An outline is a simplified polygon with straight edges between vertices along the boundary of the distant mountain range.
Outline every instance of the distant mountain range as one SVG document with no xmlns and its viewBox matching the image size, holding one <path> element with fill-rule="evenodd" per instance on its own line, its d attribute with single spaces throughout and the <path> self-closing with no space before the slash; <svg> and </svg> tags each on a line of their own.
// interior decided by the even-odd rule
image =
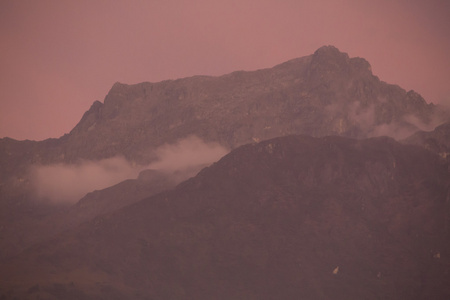
<svg viewBox="0 0 450 300">
<path fill-rule="evenodd" d="M 324 46 L 309 56 L 292 60 L 268 69 L 249 72 L 240 71 L 218 77 L 201 76 L 137 85 L 114 84 L 103 103 L 96 101 L 71 132 L 58 139 L 39 141 L 18 141 L 6 138 L 0 140 L 0 299 L 161 299 L 450 299 L 450 193 L 449 188 L 450 114 L 440 106 L 429 104 L 418 94 L 381 81 L 372 74 L 370 64 L 362 58 L 351 58 L 332 46 Z M 70 201 L 62 199 L 58 189 L 70 189 L 95 181 L 108 185 L 110 177 L 118 182 Z M 117 173 L 141 175 L 124 181 Z M 230 150 L 219 162 L 204 168 Z"/>
</svg>

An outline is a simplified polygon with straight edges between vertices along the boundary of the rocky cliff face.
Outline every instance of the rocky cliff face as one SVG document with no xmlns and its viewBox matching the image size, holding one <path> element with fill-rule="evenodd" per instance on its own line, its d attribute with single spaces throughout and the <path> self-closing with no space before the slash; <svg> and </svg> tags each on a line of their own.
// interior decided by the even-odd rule
<svg viewBox="0 0 450 300">
<path fill-rule="evenodd" d="M 149 159 L 141 151 L 192 134 L 196 135 L 208 141 L 217 141 L 231 148 L 258 140 L 292 134 L 308 134 L 313 136 L 340 135 L 352 137 L 364 137 L 382 135 L 405 137 L 420 128 L 434 125 L 435 106 L 426 103 L 422 97 L 413 91 L 407 92 L 396 86 L 384 83 L 372 74 L 369 63 L 361 58 L 351 58 L 330 45 L 317 50 L 313 55 L 289 61 L 273 68 L 251 72 L 237 72 L 219 77 L 200 76 L 156 83 L 144 83 L 133 85 L 115 84 L 105 99 L 104 104 L 96 101 L 69 135 L 64 148 L 69 160 L 80 156 L 94 158 L 122 153 L 131 158 Z"/>
<path fill-rule="evenodd" d="M 350 58 L 331 45 L 319 49 L 312 55 L 292 60 L 269 69 L 247 72 L 241 71 L 218 77 L 200 76 L 160 82 L 130 85 L 115 83 L 103 103 L 96 101 L 84 115 L 78 125 L 67 135 L 53 142 L 54 151 L 48 152 L 49 143 L 40 142 L 27 156 L 27 160 L 35 162 L 62 161 L 68 162 L 80 159 L 100 159 L 120 154 L 138 162 L 147 162 L 153 159 L 148 150 L 190 135 L 196 135 L 207 141 L 217 141 L 230 149 L 254 141 L 292 134 L 306 134 L 314 136 L 339 135 L 359 138 L 380 135 L 404 137 L 420 129 L 432 129 L 436 122 L 436 106 L 426 103 L 422 97 L 413 91 L 407 92 L 399 87 L 382 82 L 372 74 L 370 64 L 362 58 Z M 4 140 L 2 149 L 11 147 L 12 141 Z M 12 157 L 19 158 L 13 152 Z M 1 156 L 9 155 L 3 152 Z"/>
<path fill-rule="evenodd" d="M 4 266 L 1 271 L 2 293 L 7 300 L 17 296 L 23 299 L 51 299 L 55 298 L 74 299 L 367 299 L 448 299 L 450 292 L 448 283 L 450 279 L 449 176 L 446 163 L 438 156 L 420 147 L 403 145 L 389 138 L 358 140 L 339 137 L 314 138 L 305 136 L 290 136 L 240 147 L 194 177 L 173 189 L 96 219 L 41 245 L 37 245 Z"/>
</svg>

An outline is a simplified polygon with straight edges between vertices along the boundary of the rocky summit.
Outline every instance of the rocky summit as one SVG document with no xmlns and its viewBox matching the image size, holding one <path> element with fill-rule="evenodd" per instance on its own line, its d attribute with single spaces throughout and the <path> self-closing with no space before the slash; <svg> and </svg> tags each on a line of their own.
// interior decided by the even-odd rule
<svg viewBox="0 0 450 300">
<path fill-rule="evenodd" d="M 147 82 L 131 85 L 115 83 L 103 102 L 95 101 L 71 132 L 59 138 L 40 141 L 18 141 L 8 138 L 0 139 L 0 299 L 450 299 L 449 193 L 450 113 L 441 107 L 427 102 L 417 93 L 382 81 L 372 73 L 370 64 L 363 58 L 352 58 L 332 46 L 324 46 L 311 55 L 291 60 L 271 68 L 248 72 L 239 71 L 217 77 L 197 76 L 154 83 Z M 227 153 L 224 158 L 209 167 L 203 168 Z"/>
<path fill-rule="evenodd" d="M 8 167 L 5 157 L 13 159 L 19 156 L 27 162 L 68 162 L 80 159 L 98 159 L 121 154 L 138 162 L 147 162 L 154 158 L 147 155 L 148 149 L 194 134 L 206 141 L 216 141 L 229 148 L 264 139 L 293 134 L 306 134 L 314 136 L 339 135 L 360 138 L 383 135 L 403 138 L 420 129 L 432 129 L 443 119 L 435 105 L 426 103 L 422 97 L 413 91 L 407 92 L 398 86 L 385 83 L 372 74 L 370 64 L 362 58 L 352 58 L 332 46 L 324 46 L 311 55 L 286 62 L 271 68 L 249 72 L 239 71 L 218 77 L 198 76 L 155 83 L 146 82 L 133 85 L 115 83 L 103 102 L 96 101 L 70 133 L 56 140 L 49 140 L 33 144 L 5 139 L 1 141 L 1 165 Z M 29 150 L 23 154 L 22 146 Z"/>
<path fill-rule="evenodd" d="M 313 55 L 292 60 L 268 69 L 249 72 L 240 71 L 218 77 L 199 76 L 156 83 L 143 83 L 132 85 L 115 83 L 103 102 L 95 102 L 76 127 L 61 142 L 61 159 L 72 160 L 79 158 L 100 158 L 120 153 L 131 159 L 148 160 L 152 157 L 145 157 L 144 150 L 190 135 L 195 135 L 207 141 L 216 141 L 230 148 L 255 141 L 292 134 L 306 134 L 314 136 L 337 135 L 360 138 L 381 135 L 390 135 L 396 137 L 405 137 L 420 129 L 432 129 L 438 119 L 436 106 L 426 103 L 422 97 L 413 91 L 407 92 L 397 86 L 384 83 L 372 74 L 370 64 L 362 58 L 350 58 L 333 46 L 319 48 Z"/>
</svg>

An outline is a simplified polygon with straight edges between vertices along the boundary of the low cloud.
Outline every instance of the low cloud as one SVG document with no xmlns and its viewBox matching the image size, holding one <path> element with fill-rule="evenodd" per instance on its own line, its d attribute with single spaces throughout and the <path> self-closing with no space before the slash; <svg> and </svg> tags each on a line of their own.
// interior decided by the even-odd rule
<svg viewBox="0 0 450 300">
<path fill-rule="evenodd" d="M 413 134 L 419 130 L 428 131 L 434 129 L 436 121 L 432 120 L 429 124 L 423 123 L 420 119 L 413 115 L 407 115 L 403 117 L 402 122 L 393 122 L 389 124 L 381 124 L 377 126 L 370 132 L 369 137 L 380 136 L 388 136 L 393 138 L 397 140 L 402 140 Z"/>
<path fill-rule="evenodd" d="M 103 189 L 107 187 L 118 183 L 126 179 L 136 177 L 139 171 L 137 168 L 132 167 L 130 163 L 122 157 L 116 157 L 97 161 L 82 161 L 77 164 L 58 164 L 39 166 L 33 167 L 31 172 L 32 183 L 37 196 L 42 199 L 50 200 L 52 202 L 73 202 L 83 197 L 86 193 L 94 190 Z"/>
<path fill-rule="evenodd" d="M 196 166 L 210 164 L 218 160 L 229 152 L 229 151 L 217 143 L 206 143 L 196 136 L 191 136 L 182 140 L 181 140 L 174 144 L 167 144 L 160 147 L 156 150 L 156 154 L 159 160 L 149 165 L 148 168 L 168 172 L 172 172 L 185 169 L 189 169 Z"/>
<path fill-rule="evenodd" d="M 389 123 L 378 123 L 376 110 L 373 104 L 366 107 L 363 107 L 360 102 L 356 101 L 348 105 L 331 104 L 324 109 L 328 114 L 330 118 L 335 120 L 336 127 L 336 131 L 340 134 L 354 127 L 358 129 L 361 137 L 388 136 L 398 140 L 404 139 L 419 130 L 429 131 L 435 128 L 435 127 L 443 122 L 443 118 L 437 112 L 430 116 L 430 120 L 426 123 L 412 113 L 403 115 Z M 379 100 L 385 101 L 384 99 Z"/>
<path fill-rule="evenodd" d="M 31 168 L 30 177 L 36 196 L 41 199 L 55 203 L 74 203 L 91 191 L 104 189 L 127 179 L 135 179 L 142 170 L 149 169 L 157 170 L 173 176 L 173 180 L 178 182 L 193 176 L 202 168 L 218 160 L 229 151 L 217 143 L 206 143 L 194 135 L 172 144 L 166 144 L 154 150 L 157 160 L 146 166 L 136 166 L 122 157 L 116 157 L 95 161 L 81 161 L 76 164 L 58 164 L 34 166 Z"/>
<path fill-rule="evenodd" d="M 217 143 L 206 143 L 196 136 L 191 136 L 181 140 L 174 144 L 166 144 L 156 149 L 155 153 L 158 159 L 145 168 L 159 171 L 169 175 L 174 182 L 178 183 L 196 175 L 200 170 L 218 160 L 230 151 Z"/>
</svg>

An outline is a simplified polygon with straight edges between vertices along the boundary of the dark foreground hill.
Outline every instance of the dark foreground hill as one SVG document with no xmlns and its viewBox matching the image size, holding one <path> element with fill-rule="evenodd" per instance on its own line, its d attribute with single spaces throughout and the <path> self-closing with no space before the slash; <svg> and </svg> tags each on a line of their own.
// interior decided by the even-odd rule
<svg viewBox="0 0 450 300">
<path fill-rule="evenodd" d="M 450 216 L 449 187 L 450 179 L 446 162 L 439 156 L 420 147 L 401 144 L 389 138 L 358 140 L 340 137 L 315 138 L 304 136 L 288 136 L 238 148 L 213 165 L 175 188 L 98 218 L 63 234 L 46 243 L 34 246 L 20 256 L 4 265 L 1 270 L 0 299 L 135 299 L 450 299 Z"/>
</svg>

